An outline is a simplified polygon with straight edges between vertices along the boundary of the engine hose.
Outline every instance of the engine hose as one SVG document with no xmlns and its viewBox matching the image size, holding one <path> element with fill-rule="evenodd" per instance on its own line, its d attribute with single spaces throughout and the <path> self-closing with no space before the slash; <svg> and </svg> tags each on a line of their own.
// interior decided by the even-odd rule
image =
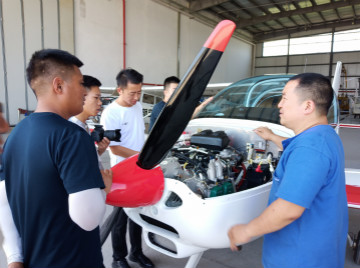
<svg viewBox="0 0 360 268">
<path fill-rule="evenodd" d="M 201 163 L 198 163 L 193 160 L 190 158 L 180 153 L 174 152 L 173 151 L 174 156 L 175 156 L 184 160 L 185 160 L 194 166 L 194 168 L 198 168 L 199 169 L 205 174 L 207 174 L 206 170 L 202 167 L 201 168 Z"/>
<path fill-rule="evenodd" d="M 236 191 L 239 191 L 241 186 L 243 183 L 246 176 L 246 170 L 247 170 L 244 164 L 242 162 L 240 165 L 243 171 L 242 175 L 239 180 L 239 177 L 238 178 L 237 177 L 235 185 Z M 240 176 L 241 175 L 241 171 L 240 170 L 239 176 Z"/>
<path fill-rule="evenodd" d="M 173 147 L 172 152 L 182 151 L 184 154 L 197 153 L 203 154 L 207 156 L 211 156 L 215 157 L 215 154 L 211 152 L 209 152 L 192 147 L 181 147 L 179 148 L 174 148 Z"/>
<path fill-rule="evenodd" d="M 211 153 L 195 148 L 189 147 L 184 147 L 182 148 L 176 148 L 176 150 L 181 151 L 199 152 L 204 154 L 208 154 L 207 155 Z"/>
</svg>

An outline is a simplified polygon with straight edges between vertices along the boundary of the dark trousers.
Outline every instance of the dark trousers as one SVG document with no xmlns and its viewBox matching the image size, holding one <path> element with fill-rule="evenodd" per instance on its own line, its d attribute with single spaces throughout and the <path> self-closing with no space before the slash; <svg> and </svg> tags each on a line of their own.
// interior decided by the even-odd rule
<svg viewBox="0 0 360 268">
<path fill-rule="evenodd" d="M 130 253 L 131 255 L 135 255 L 140 252 L 142 252 L 142 227 L 138 225 L 130 219 L 129 219 L 122 207 L 119 215 L 116 219 L 113 227 L 111 231 L 112 244 L 113 252 L 113 259 L 116 261 L 125 258 L 128 254 L 126 239 L 127 224 L 129 221 L 129 234 L 131 246 Z"/>
</svg>

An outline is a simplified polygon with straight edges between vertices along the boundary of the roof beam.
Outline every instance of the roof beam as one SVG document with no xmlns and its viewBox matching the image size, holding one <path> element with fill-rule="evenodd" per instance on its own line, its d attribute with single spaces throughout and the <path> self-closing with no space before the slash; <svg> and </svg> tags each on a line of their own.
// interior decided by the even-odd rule
<svg viewBox="0 0 360 268">
<path fill-rule="evenodd" d="M 307 27 L 303 26 L 299 27 L 294 27 L 283 30 L 279 30 L 266 33 L 267 32 L 257 33 L 259 34 L 254 34 L 254 41 L 259 42 L 278 37 L 287 36 L 290 34 L 296 33 L 313 30 L 325 29 L 329 29 L 346 26 L 356 25 L 360 25 L 360 19 L 355 19 L 351 18 L 351 19 L 339 21 L 333 21 L 324 23 L 316 24 L 311 25 L 313 26 Z"/>
<path fill-rule="evenodd" d="M 239 20 L 236 21 L 236 23 L 239 28 L 243 28 L 247 26 L 259 23 L 270 20 L 274 20 L 285 17 L 289 17 L 295 15 L 301 15 L 306 13 L 315 12 L 320 12 L 325 10 L 334 9 L 346 6 L 360 4 L 360 0 L 348 0 L 346 1 L 340 1 L 327 4 L 318 5 L 299 9 L 282 12 L 275 14 L 269 14 L 255 18 L 251 19 Z"/>
<path fill-rule="evenodd" d="M 337 9 L 336 7 L 334 10 L 338 19 L 341 20 L 341 18 Z M 334 0 L 331 0 L 332 3 L 334 3 Z"/>
<path fill-rule="evenodd" d="M 354 5 L 352 5 L 353 16 L 356 17 L 357 15 L 356 16 L 356 11 Z"/>
<path fill-rule="evenodd" d="M 214 27 L 218 24 L 219 20 L 217 19 L 213 19 L 205 16 L 200 13 L 191 14 L 189 11 L 188 4 L 187 0 L 151 0 L 153 1 L 164 6 L 169 8 L 201 23 L 202 23 L 210 27 Z M 253 45 L 253 34 L 250 32 L 239 28 L 234 30 L 233 36 L 237 39 L 241 40 L 246 43 L 249 44 Z"/>
<path fill-rule="evenodd" d="M 288 12 L 280 5 L 279 5 L 272 0 L 270 0 L 271 3 L 282 12 Z M 299 25 L 298 22 L 297 24 L 295 20 L 290 17 L 288 18 L 294 25 L 298 26 Z"/>
<path fill-rule="evenodd" d="M 326 21 L 324 17 L 321 12 L 320 10 L 318 13 L 317 11 L 317 13 L 323 21 L 324 23 Z M 317 6 L 316 2 L 314 0 L 310 0 L 311 3 L 313 7 Z"/>
<path fill-rule="evenodd" d="M 194 12 L 202 10 L 213 7 L 229 1 L 230 0 L 190 0 L 189 10 L 190 12 Z"/>
<path fill-rule="evenodd" d="M 220 17 L 221 20 L 232 20 L 232 21 L 236 20 L 235 16 L 233 16 L 233 15 L 229 13 L 231 12 L 226 12 L 225 11 L 224 8 L 218 7 L 216 8 L 224 11 L 224 12 L 220 11 L 221 12 L 218 12 L 212 9 L 206 11 L 209 13 L 213 14 L 215 16 Z"/>
<path fill-rule="evenodd" d="M 254 15 L 245 8 L 240 4 L 238 3 L 236 3 L 236 6 L 237 8 L 243 10 L 241 11 L 245 13 L 252 18 L 254 18 Z"/>
<path fill-rule="evenodd" d="M 254 17 L 252 13 L 250 12 L 240 4 L 238 3 L 234 3 L 232 4 L 236 6 L 236 8 L 243 10 L 241 11 L 243 12 L 248 15 L 248 16 L 252 18 Z M 255 29 L 258 32 L 262 32 L 259 28 L 259 27 L 255 25 L 251 25 L 251 27 Z M 254 34 L 254 32 L 252 30 L 246 29 L 248 31 L 252 34 Z M 236 21 L 235 19 L 234 21 Z"/>
<path fill-rule="evenodd" d="M 264 8 L 256 2 L 254 1 L 256 0 L 248 0 L 253 6 L 259 9 L 267 15 L 271 15 L 271 14 L 268 10 Z M 268 21 L 262 21 L 264 22 L 260 22 L 262 23 L 267 27 L 271 29 L 275 29 L 266 22 Z M 281 25 L 281 27 L 285 27 L 280 21 L 276 20 L 275 20 L 277 23 Z"/>
<path fill-rule="evenodd" d="M 305 23 L 306 24 L 311 24 L 311 22 L 306 15 L 307 14 L 302 14 L 304 15 L 300 15 L 303 20 Z M 297 2 L 295 1 L 291 1 L 291 2 L 295 7 L 297 9 L 301 9 L 301 8 Z"/>
</svg>

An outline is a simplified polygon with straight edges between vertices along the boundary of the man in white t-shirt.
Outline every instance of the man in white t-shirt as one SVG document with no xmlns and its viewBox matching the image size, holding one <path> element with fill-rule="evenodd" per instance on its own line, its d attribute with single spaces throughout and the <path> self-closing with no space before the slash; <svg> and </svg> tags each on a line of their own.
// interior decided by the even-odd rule
<svg viewBox="0 0 360 268">
<path fill-rule="evenodd" d="M 138 153 L 144 145 L 145 137 L 144 133 L 145 129 L 142 111 L 142 107 L 139 101 L 141 96 L 141 90 L 143 79 L 143 75 L 132 69 L 128 68 L 121 71 L 116 77 L 117 85 L 117 91 L 120 95 L 116 100 L 106 107 L 101 116 L 101 123 L 105 130 L 109 130 L 120 129 L 121 135 L 121 142 L 110 141 L 110 147 L 111 167 L 125 159 Z M 112 268 L 129 268 L 130 267 L 125 257 L 127 256 L 126 234 L 126 230 L 128 218 L 125 212 L 121 209 L 120 215 L 117 219 L 111 232 L 113 252 L 113 259 Z M 154 267 L 153 263 L 142 252 L 142 243 L 141 236 L 142 228 L 129 219 L 129 231 L 131 246 L 129 258 L 132 262 L 137 262 L 141 267 L 150 268 Z"/>
</svg>

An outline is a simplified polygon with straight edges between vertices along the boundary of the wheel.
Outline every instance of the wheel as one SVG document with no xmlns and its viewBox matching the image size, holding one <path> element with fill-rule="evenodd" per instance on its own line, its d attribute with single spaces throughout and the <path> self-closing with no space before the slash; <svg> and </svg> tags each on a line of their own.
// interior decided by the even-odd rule
<svg viewBox="0 0 360 268">
<path fill-rule="evenodd" d="M 360 239 L 360 230 L 359 232 L 356 238 L 355 237 L 354 246 L 355 244 L 354 249 L 354 253 L 353 257 L 354 261 L 356 264 L 360 264 L 360 245 L 359 247 Z"/>
</svg>

